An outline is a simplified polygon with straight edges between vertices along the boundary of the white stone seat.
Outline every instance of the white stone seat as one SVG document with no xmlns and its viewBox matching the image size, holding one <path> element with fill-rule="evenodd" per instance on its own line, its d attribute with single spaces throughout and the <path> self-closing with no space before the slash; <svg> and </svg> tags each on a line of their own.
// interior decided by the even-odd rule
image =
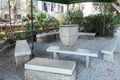
<svg viewBox="0 0 120 80">
<path fill-rule="evenodd" d="M 85 35 L 91 36 L 95 36 L 97 34 L 95 33 L 91 33 L 83 32 L 79 32 L 78 35 L 82 35 L 87 36 Z"/>
<path fill-rule="evenodd" d="M 117 46 L 118 42 L 117 41 L 115 42 L 111 42 L 106 46 L 105 46 L 103 50 L 102 48 L 102 53 L 109 54 L 113 54 L 113 53 Z"/>
<path fill-rule="evenodd" d="M 59 35 L 59 32 L 49 32 L 51 33 L 47 33 L 37 34 L 36 36 L 37 42 L 43 42 L 44 40 L 44 38 L 49 37 L 47 36 Z M 56 36 L 56 37 L 57 37 L 58 36 Z"/>
<path fill-rule="evenodd" d="M 36 37 L 44 37 L 56 34 L 59 34 L 59 32 L 53 32 L 49 33 L 37 34 Z"/>
<path fill-rule="evenodd" d="M 30 47 L 29 46 L 26 40 L 17 40 L 16 43 L 14 55 L 15 57 L 17 67 L 18 65 L 22 65 L 28 61 L 29 61 L 31 53 Z"/>
<path fill-rule="evenodd" d="M 76 62 L 74 61 L 58 60 L 53 59 L 41 58 L 35 58 L 25 64 L 25 75 L 26 79 L 24 80 L 29 80 L 29 77 L 32 76 L 32 78 L 30 80 L 35 79 L 33 80 L 38 80 L 42 79 L 47 80 L 75 80 L 71 78 L 76 76 L 72 75 L 76 73 L 75 72 Z M 57 79 L 54 78 L 57 76 Z M 69 78 L 69 79 L 67 78 L 68 76 Z M 68 79 L 65 79 L 66 78 Z"/>
<path fill-rule="evenodd" d="M 60 46 L 51 46 L 47 48 L 48 53 L 49 52 L 53 52 L 54 54 L 54 58 L 57 59 L 59 55 L 58 56 L 59 52 L 61 54 L 69 54 L 82 56 L 86 56 L 86 67 L 89 67 L 89 57 L 98 57 L 98 52 L 96 51 L 84 49 L 74 48 L 67 48 Z"/>
<path fill-rule="evenodd" d="M 114 52 L 118 44 L 118 40 L 119 42 L 118 38 L 117 40 L 113 40 L 108 43 L 101 51 L 104 55 L 103 57 L 105 58 L 103 59 L 111 62 L 115 61 L 114 60 Z"/>
<path fill-rule="evenodd" d="M 20 56 L 27 55 L 31 55 L 31 51 L 29 46 L 26 40 L 17 40 L 16 42 L 15 51 L 14 57 L 15 55 L 15 57 Z"/>
<path fill-rule="evenodd" d="M 84 32 L 79 32 L 78 34 L 79 36 L 77 37 L 82 38 L 88 38 L 86 39 L 90 38 L 91 38 L 91 39 L 95 37 L 96 33 L 92 33 Z"/>
</svg>

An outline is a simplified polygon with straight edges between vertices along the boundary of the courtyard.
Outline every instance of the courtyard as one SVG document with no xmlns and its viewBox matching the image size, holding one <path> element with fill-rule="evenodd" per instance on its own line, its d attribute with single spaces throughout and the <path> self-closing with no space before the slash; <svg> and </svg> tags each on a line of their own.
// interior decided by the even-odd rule
<svg viewBox="0 0 120 80">
<path fill-rule="evenodd" d="M 105 38 L 97 37 L 93 39 L 82 39 L 78 38 L 76 42 L 76 46 L 80 48 L 83 48 L 93 50 L 97 50 L 99 56 L 96 58 L 91 58 L 90 65 L 90 67 L 88 68 L 85 67 L 85 58 L 83 56 L 67 55 L 60 55 L 60 59 L 65 60 L 76 61 L 77 65 L 76 64 L 77 69 L 76 76 L 76 80 L 120 80 L 119 73 L 120 75 L 120 42 L 119 42 L 114 54 L 115 54 L 114 59 L 115 59 L 114 63 L 103 60 L 103 55 L 104 54 L 100 53 L 101 49 L 105 47 L 112 39 L 113 41 L 120 38 L 120 30 L 118 29 L 116 33 L 114 38 Z M 14 48 L 13 48 L 4 53 L 5 54 L 0 54 L 0 80 L 24 80 L 24 67 L 16 67 L 15 63 L 14 52 Z M 46 58 L 51 58 L 52 60 L 52 53 L 50 53 L 46 52 L 46 50 L 49 46 L 54 45 L 54 46 L 62 44 L 60 40 L 58 40 L 48 43 L 35 43 L 34 53 L 35 57 Z M 30 46 L 32 45 L 30 44 L 29 44 Z"/>
</svg>

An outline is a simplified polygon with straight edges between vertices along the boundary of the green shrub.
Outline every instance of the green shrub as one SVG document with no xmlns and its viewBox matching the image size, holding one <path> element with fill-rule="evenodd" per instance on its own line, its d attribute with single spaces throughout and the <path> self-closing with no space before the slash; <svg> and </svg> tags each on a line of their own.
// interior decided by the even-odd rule
<svg viewBox="0 0 120 80">
<path fill-rule="evenodd" d="M 26 38 L 29 42 L 31 39 L 31 23 L 29 21 L 27 24 L 26 22 L 25 29 L 26 27 L 25 36 L 25 40 Z"/>
<path fill-rule="evenodd" d="M 120 18 L 119 17 L 114 15 L 114 14 L 109 13 L 107 14 L 102 14 L 92 15 L 84 18 L 84 23 L 83 24 L 84 28 L 83 31 L 86 32 L 92 32 L 96 33 L 97 36 L 114 36 L 114 33 L 117 27 L 117 23 L 118 25 L 120 22 Z"/>
<path fill-rule="evenodd" d="M 0 40 L 3 40 L 5 36 L 6 35 L 0 34 Z"/>
<path fill-rule="evenodd" d="M 57 26 L 58 28 L 59 23 L 57 19 L 53 17 L 49 17 L 44 13 L 39 13 L 38 15 L 34 15 L 33 24 L 33 31 L 34 41 L 36 38 L 35 39 L 36 35 L 36 34 L 44 32 L 48 32 L 50 27 L 56 28 Z M 31 40 L 31 35 L 32 37 L 31 30 L 31 17 L 28 13 L 28 15 L 22 19 L 25 23 L 26 23 L 24 27 L 26 28 L 25 35 L 25 37 L 23 37 L 29 41 Z M 21 37 L 19 35 L 15 36 L 19 39 L 21 39 Z"/>
<path fill-rule="evenodd" d="M 21 40 L 25 38 L 25 35 L 22 33 L 17 33 L 16 35 L 15 33 L 16 39 L 17 40 Z"/>
</svg>

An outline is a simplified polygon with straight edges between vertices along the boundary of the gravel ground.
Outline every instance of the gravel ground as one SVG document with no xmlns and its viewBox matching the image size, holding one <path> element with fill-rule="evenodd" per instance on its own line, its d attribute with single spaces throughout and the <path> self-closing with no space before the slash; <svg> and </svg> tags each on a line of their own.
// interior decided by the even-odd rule
<svg viewBox="0 0 120 80">
<path fill-rule="evenodd" d="M 68 60 L 72 60 L 77 62 L 77 80 L 120 80 L 120 75 L 119 77 L 120 71 L 120 43 L 118 43 L 118 46 L 116 50 L 115 51 L 115 61 L 114 63 L 108 62 L 103 60 L 103 56 L 100 52 L 100 51 L 103 47 L 109 43 L 109 41 L 113 40 L 113 41 L 120 38 L 120 30 L 118 30 L 113 39 L 103 38 L 96 38 L 92 40 L 78 39 L 76 43 L 76 46 L 80 48 L 90 49 L 93 50 L 97 50 L 99 53 L 99 57 L 97 58 L 91 58 L 91 63 L 89 68 L 87 70 L 85 67 L 85 57 L 81 56 L 69 55 L 60 55 L 60 59 Z M 14 53 L 14 48 L 10 50 L 3 54 L 0 54 L 0 80 L 24 80 L 24 67 L 16 68 L 15 64 L 15 60 L 13 55 Z M 52 58 L 52 53 L 47 53 L 46 51 L 47 47 L 51 46 L 52 45 L 60 45 L 62 44 L 58 39 L 57 41 L 49 43 L 35 43 L 35 47 L 34 51 L 35 57 L 50 58 Z"/>
</svg>

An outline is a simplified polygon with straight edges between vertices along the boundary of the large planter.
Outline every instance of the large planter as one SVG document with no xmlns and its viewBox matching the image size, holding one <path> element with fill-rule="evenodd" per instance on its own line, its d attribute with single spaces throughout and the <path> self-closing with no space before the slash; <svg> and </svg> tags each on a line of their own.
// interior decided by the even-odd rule
<svg viewBox="0 0 120 80">
<path fill-rule="evenodd" d="M 78 25 L 72 24 L 70 25 L 61 25 L 60 28 L 60 38 L 64 46 L 69 47 L 71 47 L 75 45 L 76 40 L 78 36 Z"/>
</svg>

